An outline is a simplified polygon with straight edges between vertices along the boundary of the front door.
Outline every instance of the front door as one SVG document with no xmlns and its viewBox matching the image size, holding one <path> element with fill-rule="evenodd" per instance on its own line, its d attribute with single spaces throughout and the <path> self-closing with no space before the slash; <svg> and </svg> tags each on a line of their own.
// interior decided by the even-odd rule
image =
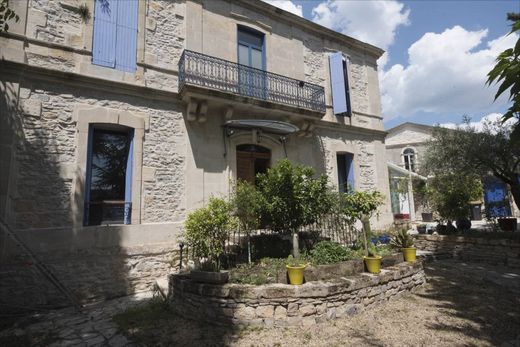
<svg viewBox="0 0 520 347">
<path fill-rule="evenodd" d="M 261 146 L 248 144 L 237 146 L 236 156 L 237 160 L 237 180 L 243 180 L 256 185 L 256 178 L 257 174 L 266 172 L 270 165 L 271 154 L 270 150 Z"/>
<path fill-rule="evenodd" d="M 491 181 L 485 182 L 484 187 L 484 193 L 485 207 L 488 214 L 493 217 L 502 217 L 511 216 L 511 211 L 508 197 L 507 186 L 503 183 L 495 180 Z"/>
</svg>

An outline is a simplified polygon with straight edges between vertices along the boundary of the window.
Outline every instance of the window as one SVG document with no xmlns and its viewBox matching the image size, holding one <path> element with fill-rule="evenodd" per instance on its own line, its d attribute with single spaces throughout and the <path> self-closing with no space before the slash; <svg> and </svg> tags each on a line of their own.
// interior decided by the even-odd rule
<svg viewBox="0 0 520 347">
<path fill-rule="evenodd" d="M 403 156 L 405 169 L 414 172 L 416 171 L 416 164 L 415 151 L 411 148 L 406 148 L 403 152 Z"/>
<path fill-rule="evenodd" d="M 270 164 L 271 154 L 270 150 L 261 146 L 250 144 L 238 145 L 236 149 L 237 167 L 237 179 L 247 181 L 251 183 L 256 183 L 256 178 L 257 174 L 266 172 Z"/>
<path fill-rule="evenodd" d="M 239 76 L 239 87 L 241 93 L 250 96 L 265 99 L 266 95 L 266 77 L 264 72 L 259 70 L 265 70 L 264 34 L 252 29 L 238 25 L 237 50 L 238 50 Z"/>
<path fill-rule="evenodd" d="M 348 67 L 347 60 L 340 51 L 329 56 L 329 60 L 330 76 L 332 93 L 333 109 L 334 115 L 341 116 L 351 116 L 351 107 L 349 91 L 348 76 Z"/>
<path fill-rule="evenodd" d="M 89 129 L 89 136 L 87 168 L 85 212 L 85 225 L 117 224 L 130 224 L 131 216 L 131 195 L 133 152 L 133 130 L 117 128 L 116 130 L 111 129 L 97 128 L 92 125 Z"/>
<path fill-rule="evenodd" d="M 339 191 L 346 193 L 352 190 L 354 190 L 355 186 L 353 154 L 349 153 L 337 153 L 337 159 L 338 181 Z"/>
<path fill-rule="evenodd" d="M 136 68 L 137 40 L 138 10 L 138 0 L 128 0 L 124 1 L 108 0 L 95 0 L 93 44 L 93 64 L 108 67 L 127 72 L 135 72 Z"/>
</svg>

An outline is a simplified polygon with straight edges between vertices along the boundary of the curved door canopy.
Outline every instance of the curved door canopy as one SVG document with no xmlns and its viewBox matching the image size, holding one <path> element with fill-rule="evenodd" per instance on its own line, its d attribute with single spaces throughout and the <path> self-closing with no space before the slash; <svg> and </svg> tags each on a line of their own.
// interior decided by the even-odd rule
<svg viewBox="0 0 520 347">
<path fill-rule="evenodd" d="M 271 155 L 271 151 L 264 147 L 252 144 L 244 144 L 236 147 L 237 171 L 237 180 L 243 180 L 255 184 L 256 182 L 256 175 L 260 173 L 265 173 L 270 166 Z"/>
</svg>

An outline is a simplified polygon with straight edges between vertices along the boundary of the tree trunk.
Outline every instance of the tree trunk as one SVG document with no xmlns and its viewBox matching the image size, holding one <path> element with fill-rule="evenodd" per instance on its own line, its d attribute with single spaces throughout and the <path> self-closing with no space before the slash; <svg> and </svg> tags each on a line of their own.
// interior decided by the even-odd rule
<svg viewBox="0 0 520 347">
<path fill-rule="evenodd" d="M 369 255 L 368 248 L 368 235 L 371 231 L 370 222 L 368 217 L 363 217 L 362 220 L 362 226 L 364 241 L 365 252 L 365 256 L 367 256 Z"/>
<path fill-rule="evenodd" d="M 293 255 L 294 259 L 300 259 L 299 243 L 298 232 L 293 231 L 292 234 L 292 235 Z"/>
</svg>

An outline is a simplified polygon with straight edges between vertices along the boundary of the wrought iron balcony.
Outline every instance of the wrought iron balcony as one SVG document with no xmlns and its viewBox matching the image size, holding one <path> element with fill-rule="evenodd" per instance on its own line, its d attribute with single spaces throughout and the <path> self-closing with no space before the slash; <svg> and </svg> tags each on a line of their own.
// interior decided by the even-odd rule
<svg viewBox="0 0 520 347">
<path fill-rule="evenodd" d="M 257 69 L 214 57 L 188 50 L 184 50 L 179 62 L 179 93 L 188 85 L 192 85 L 267 101 L 322 113 L 325 113 L 325 95 L 324 88 L 318 85 Z"/>
</svg>

